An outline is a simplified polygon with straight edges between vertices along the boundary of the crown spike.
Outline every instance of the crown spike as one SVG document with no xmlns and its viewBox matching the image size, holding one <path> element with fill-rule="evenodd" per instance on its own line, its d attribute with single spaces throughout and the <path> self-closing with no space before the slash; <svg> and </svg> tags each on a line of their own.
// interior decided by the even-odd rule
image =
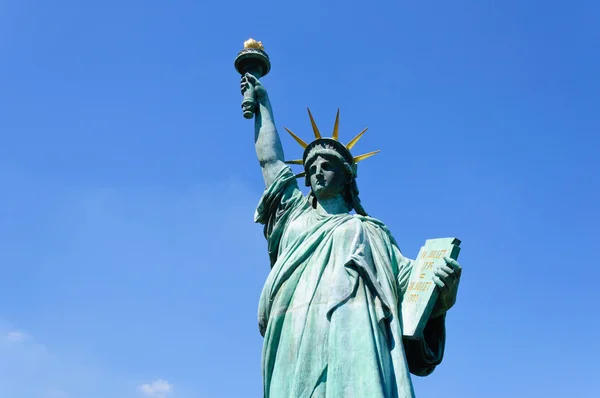
<svg viewBox="0 0 600 398">
<path fill-rule="evenodd" d="M 338 108 L 336 116 L 332 137 L 334 140 L 338 140 L 339 136 L 339 112 L 340 112 L 339 108 Z"/>
<path fill-rule="evenodd" d="M 305 149 L 307 148 L 308 144 L 305 142 L 286 127 L 283 128 L 295 139 L 297 143 Z"/>
<path fill-rule="evenodd" d="M 289 164 L 303 165 L 303 160 L 301 159 L 298 159 L 294 160 L 289 160 L 284 162 L 284 163 Z"/>
<path fill-rule="evenodd" d="M 380 150 L 376 150 L 376 151 L 371 152 L 354 157 L 355 164 L 374 155 L 380 152 Z"/>
<path fill-rule="evenodd" d="M 320 139 L 322 138 L 317 126 L 314 120 L 309 108 L 307 108 L 310 119 L 315 137 L 316 139 Z"/>
<path fill-rule="evenodd" d="M 295 178 L 301 178 L 306 176 L 306 172 L 302 172 L 297 174 L 296 173 Z"/>
<path fill-rule="evenodd" d="M 365 128 L 355 137 L 347 144 L 346 143 L 346 148 L 349 150 L 353 148 L 353 147 L 360 139 L 367 130 L 369 128 Z"/>
</svg>

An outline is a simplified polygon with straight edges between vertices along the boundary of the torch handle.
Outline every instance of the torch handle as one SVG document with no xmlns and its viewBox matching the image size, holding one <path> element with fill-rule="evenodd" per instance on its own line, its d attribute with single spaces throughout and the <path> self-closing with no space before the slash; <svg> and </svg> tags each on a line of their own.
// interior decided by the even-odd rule
<svg viewBox="0 0 600 398">
<path fill-rule="evenodd" d="M 254 115 L 256 107 L 256 102 L 254 98 L 254 87 L 250 85 L 244 93 L 244 98 L 242 102 L 242 106 L 243 114 L 244 118 L 248 119 L 252 119 Z"/>
<path fill-rule="evenodd" d="M 257 104 L 254 95 L 254 86 L 250 83 L 248 87 L 244 93 L 244 98 L 241 105 L 242 106 L 243 114 L 244 118 L 248 119 L 252 119 L 255 113 L 257 108 Z M 248 71 L 247 73 L 251 74 L 258 79 L 262 76 L 255 71 Z"/>
</svg>

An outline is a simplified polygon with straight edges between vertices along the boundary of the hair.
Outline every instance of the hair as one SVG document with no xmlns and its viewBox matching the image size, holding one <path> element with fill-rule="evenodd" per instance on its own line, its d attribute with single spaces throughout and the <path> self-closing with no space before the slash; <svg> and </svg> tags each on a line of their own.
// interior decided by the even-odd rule
<svg viewBox="0 0 600 398">
<path fill-rule="evenodd" d="M 350 209 L 361 215 L 366 216 L 368 215 L 364 209 L 359 198 L 359 189 L 356 181 L 357 173 L 357 164 L 348 162 L 348 156 L 343 156 L 336 148 L 326 143 L 310 148 L 310 150 L 306 155 L 304 164 L 306 173 L 305 180 L 305 185 L 311 188 L 308 196 L 309 202 L 315 208 L 317 199 L 312 190 L 310 179 L 310 174 L 309 170 L 312 163 L 316 160 L 317 156 L 321 156 L 334 159 L 342 165 L 342 169 L 345 175 L 345 186 L 342 195 L 345 202 Z"/>
</svg>

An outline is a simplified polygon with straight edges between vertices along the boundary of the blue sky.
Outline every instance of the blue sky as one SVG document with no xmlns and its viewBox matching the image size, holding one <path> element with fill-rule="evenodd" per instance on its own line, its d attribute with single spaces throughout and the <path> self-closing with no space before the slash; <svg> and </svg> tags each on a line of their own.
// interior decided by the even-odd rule
<svg viewBox="0 0 600 398">
<path fill-rule="evenodd" d="M 305 107 L 310 107 L 322 131 L 331 130 L 337 108 L 341 108 L 340 137 L 349 139 L 368 125 L 369 130 L 355 151 L 383 150 L 360 165 L 358 181 L 365 210 L 387 223 L 407 257 L 414 257 L 426 238 L 456 236 L 463 241 L 460 261 L 464 269 L 458 301 L 447 317 L 448 337 L 445 361 L 429 378 L 414 378 L 418 397 L 595 397 L 600 390 L 599 268 L 593 256 L 599 243 L 600 104 L 598 3 L 591 1 L 536 1 L 372 2 L 229 2 L 105 0 L 101 2 L 5 0 L 0 2 L 0 259 L 0 398 L 180 398 L 261 396 L 261 340 L 257 325 L 257 301 L 269 268 L 262 228 L 253 223 L 253 213 L 264 186 L 253 148 L 253 122 L 241 117 L 239 78 L 232 61 L 247 37 L 261 39 L 272 60 L 272 72 L 262 80 L 270 93 L 279 130 L 286 126 L 308 140 L 311 130 Z M 286 135 L 282 141 L 288 158 L 300 157 L 300 148 Z"/>
</svg>

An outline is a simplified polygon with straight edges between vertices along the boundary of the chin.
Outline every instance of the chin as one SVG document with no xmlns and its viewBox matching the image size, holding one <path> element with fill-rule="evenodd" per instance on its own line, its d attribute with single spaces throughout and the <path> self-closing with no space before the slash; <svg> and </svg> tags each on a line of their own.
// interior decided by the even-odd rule
<svg viewBox="0 0 600 398">
<path fill-rule="evenodd" d="M 326 195 L 327 191 L 327 187 L 322 186 L 318 186 L 316 187 L 312 187 L 312 191 L 315 196 L 321 196 L 325 193 Z"/>
<path fill-rule="evenodd" d="M 313 191 L 313 193 L 317 200 L 325 200 L 330 199 L 336 196 L 337 195 L 332 195 L 328 192 L 324 190 L 319 190 L 321 191 Z"/>
</svg>

